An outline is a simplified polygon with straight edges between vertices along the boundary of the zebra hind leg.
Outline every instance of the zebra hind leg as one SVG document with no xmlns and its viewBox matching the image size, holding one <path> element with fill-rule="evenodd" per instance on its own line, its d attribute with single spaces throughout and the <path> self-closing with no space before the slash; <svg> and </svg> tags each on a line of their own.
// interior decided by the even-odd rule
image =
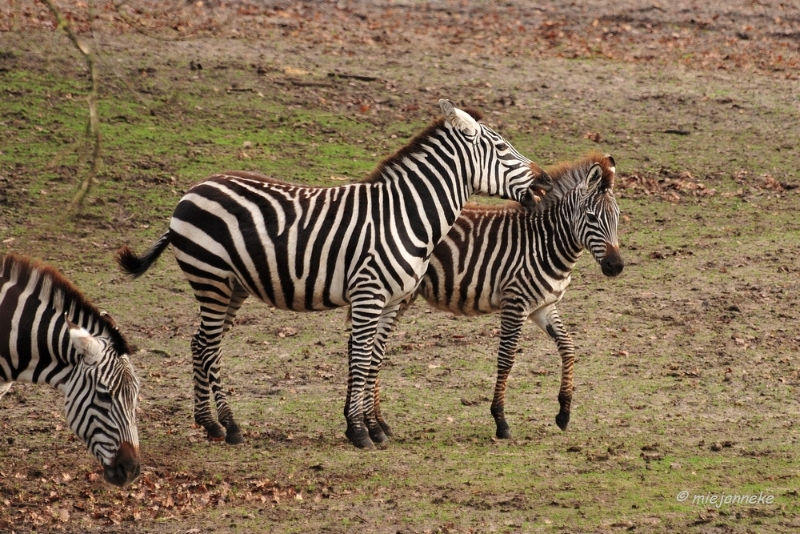
<svg viewBox="0 0 800 534">
<path fill-rule="evenodd" d="M 389 425 L 385 421 L 383 417 L 381 412 L 380 401 L 380 381 L 377 377 L 374 389 L 374 413 L 378 424 L 384 433 L 388 437 L 393 437 L 393 433 Z"/>
<path fill-rule="evenodd" d="M 244 441 L 239 428 L 235 422 L 221 385 L 220 374 L 221 364 L 220 347 L 224 332 L 229 328 L 235 314 L 244 299 L 240 294 L 242 288 L 237 284 L 229 285 L 221 280 L 217 281 L 207 274 L 207 279 L 202 281 L 189 280 L 200 303 L 201 324 L 192 341 L 195 399 L 195 422 L 206 429 L 209 439 L 216 441 L 224 439 L 228 444 L 238 444 Z M 214 398 L 218 420 L 214 416 L 211 404 L 212 393 Z"/>
<path fill-rule="evenodd" d="M 560 409 L 555 419 L 557 426 L 564 432 L 567 428 L 570 418 L 573 389 L 574 344 L 571 337 L 564 327 L 555 305 L 535 312 L 533 319 L 539 327 L 549 335 L 556 342 L 562 362 L 562 373 L 560 390 L 558 397 Z"/>
<path fill-rule="evenodd" d="M 511 431 L 504 414 L 504 405 L 507 380 L 513 366 L 518 348 L 521 331 L 527 315 L 523 309 L 510 303 L 505 303 L 501 313 L 501 330 L 497 364 L 497 377 L 494 395 L 490 410 L 496 424 L 496 437 L 500 439 L 511 439 Z"/>
<path fill-rule="evenodd" d="M 219 347 L 212 359 L 213 361 L 208 370 L 209 376 L 213 377 L 217 377 L 212 387 L 218 412 L 219 421 L 225 429 L 225 441 L 229 444 L 240 444 L 244 442 L 244 438 L 238 425 L 234 420 L 232 412 L 221 387 L 219 378 L 221 359 Z M 235 319 L 236 314 L 249 295 L 248 291 L 237 282 L 234 287 L 224 322 L 222 335 L 228 332 L 232 326 Z"/>
<path fill-rule="evenodd" d="M 194 414 L 195 422 L 206 430 L 208 440 L 213 441 L 221 441 L 225 439 L 226 435 L 225 429 L 218 423 L 211 410 L 211 387 L 208 370 L 206 366 L 209 359 L 207 347 L 201 327 L 195 335 L 192 341 L 194 396 Z"/>
</svg>

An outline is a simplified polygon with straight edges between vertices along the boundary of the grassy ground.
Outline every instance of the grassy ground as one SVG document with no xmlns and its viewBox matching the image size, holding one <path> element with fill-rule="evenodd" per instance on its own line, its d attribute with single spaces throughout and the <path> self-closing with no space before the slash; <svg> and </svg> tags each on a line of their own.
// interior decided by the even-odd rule
<svg viewBox="0 0 800 534">
<path fill-rule="evenodd" d="M 87 164 L 76 148 L 85 124 L 87 83 L 79 59 L 58 34 L 0 32 L 0 247 L 49 261 L 74 280 L 97 305 L 110 311 L 138 351 L 135 362 L 143 383 L 139 422 L 145 475 L 130 488 L 120 491 L 95 480 L 96 463 L 65 427 L 58 394 L 42 387 L 17 383 L 3 400 L 0 418 L 0 531 L 297 532 L 794 532 L 800 525 L 799 362 L 800 226 L 796 168 L 800 115 L 797 81 L 763 72 L 705 69 L 666 62 L 647 65 L 604 57 L 483 57 L 457 52 L 443 58 L 425 44 L 403 53 L 389 46 L 354 55 L 321 49 L 274 29 L 271 40 L 212 39 L 168 45 L 140 35 L 101 33 L 103 166 L 88 201 L 78 214 L 67 205 Z M 301 183 L 337 185 L 362 176 L 432 120 L 439 96 L 476 106 L 521 151 L 544 165 L 597 149 L 613 154 L 618 164 L 622 253 L 627 265 L 620 279 L 606 279 L 588 256 L 580 261 L 560 310 L 577 346 L 576 387 L 571 426 L 563 433 L 554 425 L 560 372 L 556 347 L 530 324 L 526 329 L 507 395 L 506 412 L 515 439 L 496 442 L 489 409 L 498 339 L 499 317 L 459 318 L 415 305 L 390 339 L 382 405 L 397 435 L 388 448 L 368 454 L 351 448 L 342 434 L 346 368 L 344 311 L 295 315 L 247 301 L 223 347 L 225 384 L 248 443 L 239 448 L 207 442 L 192 420 L 189 340 L 197 325 L 196 303 L 169 253 L 142 280 L 127 282 L 113 265 L 113 251 L 124 242 L 141 251 L 165 229 L 172 209 L 189 185 L 220 169 L 251 169 Z M 762 494 L 770 503 L 716 505 L 712 497 Z M 372 81 L 330 77 L 328 72 L 381 73 Z"/>
</svg>

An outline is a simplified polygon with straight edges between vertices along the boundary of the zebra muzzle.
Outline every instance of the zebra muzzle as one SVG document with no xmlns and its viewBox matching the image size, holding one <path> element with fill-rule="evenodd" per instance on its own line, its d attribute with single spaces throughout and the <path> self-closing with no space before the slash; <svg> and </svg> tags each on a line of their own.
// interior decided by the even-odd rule
<svg viewBox="0 0 800 534">
<path fill-rule="evenodd" d="M 115 486 L 123 487 L 134 481 L 139 475 L 141 471 L 138 448 L 126 441 L 122 443 L 117 453 L 112 462 L 104 467 L 104 477 L 107 482 Z"/>
<path fill-rule="evenodd" d="M 602 271 L 605 276 L 614 277 L 618 275 L 623 271 L 624 265 L 623 259 L 621 257 L 618 246 L 614 246 L 609 243 L 606 243 L 606 250 L 604 258 L 600 263 Z"/>
</svg>

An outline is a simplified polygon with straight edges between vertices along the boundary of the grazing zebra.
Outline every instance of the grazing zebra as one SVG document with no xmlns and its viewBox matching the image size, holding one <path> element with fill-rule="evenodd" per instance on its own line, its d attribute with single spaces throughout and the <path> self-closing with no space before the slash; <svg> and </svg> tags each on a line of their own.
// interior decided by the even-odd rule
<svg viewBox="0 0 800 534">
<path fill-rule="evenodd" d="M 617 235 L 619 211 L 613 192 L 616 164 L 611 156 L 594 152 L 572 163 L 562 163 L 545 170 L 552 181 L 542 201 L 527 206 L 496 208 L 467 206 L 447 236 L 435 249 L 429 266 L 414 297 L 420 295 L 436 308 L 457 314 L 476 315 L 501 311 L 501 327 L 497 378 L 491 410 L 496 423 L 497 438 L 510 438 L 511 434 L 504 415 L 504 400 L 507 380 L 518 348 L 522 327 L 528 316 L 556 342 L 562 361 L 562 375 L 559 395 L 560 411 L 556 417 L 558 428 L 566 429 L 570 416 L 574 354 L 574 345 L 559 316 L 557 308 L 571 280 L 571 272 L 584 249 L 588 249 L 607 277 L 617 276 L 624 270 Z M 373 393 L 375 418 L 381 427 L 389 429 L 380 413 L 379 382 L 373 377 L 376 388 Z M 384 339 L 377 339 L 376 348 L 382 347 Z M 379 363 L 382 353 L 374 356 Z"/>
<path fill-rule="evenodd" d="M 347 436 L 356 447 L 367 448 L 388 439 L 377 424 L 367 429 L 372 398 L 362 393 L 373 386 L 367 383 L 376 331 L 389 330 L 402 301 L 416 289 L 435 246 L 447 234 L 470 195 L 475 191 L 523 201 L 532 180 L 530 161 L 519 154 L 502 137 L 445 99 L 439 101 L 444 116 L 381 164 L 363 182 L 337 187 L 309 187 L 283 183 L 245 171 L 214 175 L 190 189 L 176 207 L 169 228 L 141 258 L 124 246 L 116 256 L 122 269 L 135 277 L 144 273 L 169 244 L 200 303 L 201 324 L 192 342 L 194 368 L 195 420 L 207 430 L 209 438 L 237 444 L 244 441 L 223 393 L 220 378 L 220 343 L 245 299 L 251 294 L 276 308 L 298 311 L 317 311 L 350 305 L 352 311 L 351 352 L 346 406 Z M 219 422 L 215 421 L 209 405 L 213 393 Z"/>
<path fill-rule="evenodd" d="M 47 383 L 65 394 L 66 419 L 70 427 L 102 464 L 106 482 L 122 487 L 134 480 L 140 473 L 139 447 L 135 413 L 140 385 L 129 360 L 130 348 L 110 317 L 93 306 L 74 285 L 53 268 L 13 253 L 0 258 L 0 398 L 9 390 L 13 382 Z"/>
</svg>

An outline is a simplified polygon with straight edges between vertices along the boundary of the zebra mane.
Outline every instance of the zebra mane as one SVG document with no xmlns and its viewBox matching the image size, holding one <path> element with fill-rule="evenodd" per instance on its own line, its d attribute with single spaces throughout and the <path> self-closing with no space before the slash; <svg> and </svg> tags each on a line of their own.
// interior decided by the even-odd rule
<svg viewBox="0 0 800 534">
<path fill-rule="evenodd" d="M 417 135 L 407 144 L 394 153 L 383 160 L 377 166 L 366 178 L 360 181 L 360 183 L 373 183 L 379 180 L 387 167 L 400 162 L 405 158 L 414 153 L 418 152 L 424 141 L 443 128 L 446 119 L 440 117 L 423 131 Z M 482 120 L 482 115 L 480 111 L 470 108 L 463 110 L 477 121 Z"/>
<path fill-rule="evenodd" d="M 110 341 L 116 353 L 130 355 L 132 351 L 127 341 L 107 314 L 103 313 L 87 299 L 75 285 L 65 277 L 55 268 L 30 258 L 13 253 L 9 253 L 4 256 L 0 256 L 0 276 L 9 279 L 12 283 L 25 287 L 33 277 L 41 280 L 42 292 L 49 295 L 49 304 L 58 311 L 71 312 L 71 318 L 76 317 L 81 310 L 85 316 L 92 316 L 102 332 Z"/>
<path fill-rule="evenodd" d="M 572 162 L 561 162 L 545 168 L 545 172 L 552 178 L 552 189 L 545 194 L 541 200 L 528 210 L 532 213 L 540 213 L 546 210 L 583 182 L 591 166 L 598 163 L 602 168 L 603 184 L 607 189 L 613 187 L 615 173 L 612 159 L 598 151 L 592 151 L 587 155 Z"/>
<path fill-rule="evenodd" d="M 380 162 L 372 172 L 365 178 L 355 183 L 373 183 L 380 180 L 386 167 L 399 162 L 411 154 L 418 151 L 424 140 L 428 139 L 432 134 L 443 127 L 445 119 L 440 118 L 435 121 L 422 132 L 417 135 L 406 145 Z M 252 171 L 226 171 L 215 175 L 210 178 L 230 176 L 272 184 L 300 187 L 315 187 L 295 184 L 281 180 Z M 465 108 L 464 111 L 477 121 L 481 120 L 483 116 L 480 111 L 472 108 Z M 207 180 L 204 179 L 191 187 Z"/>
</svg>

